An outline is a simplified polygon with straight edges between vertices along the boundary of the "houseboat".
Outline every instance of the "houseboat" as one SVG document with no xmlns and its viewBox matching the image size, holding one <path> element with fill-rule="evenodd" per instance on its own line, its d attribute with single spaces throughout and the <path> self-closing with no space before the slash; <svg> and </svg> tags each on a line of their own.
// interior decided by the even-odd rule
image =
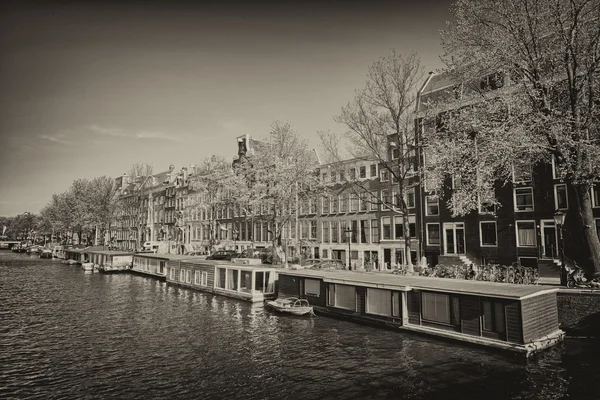
<svg viewBox="0 0 600 400">
<path fill-rule="evenodd" d="M 121 251 L 95 250 L 89 251 L 89 249 L 86 253 L 88 261 L 93 264 L 100 272 L 109 273 L 113 273 L 127 271 L 131 269 L 133 254 L 134 253 Z"/>
<path fill-rule="evenodd" d="M 131 271 L 139 274 L 153 276 L 163 280 L 166 279 L 167 262 L 171 260 L 174 261 L 187 260 L 194 257 L 171 254 L 138 253 L 133 255 L 132 267 Z"/>
<path fill-rule="evenodd" d="M 217 261 L 188 258 L 184 260 L 171 260 L 167 262 L 167 272 L 166 279 L 168 283 L 176 284 L 198 290 L 253 302 L 260 302 L 275 298 L 275 282 L 277 278 L 277 273 L 280 269 L 269 266 L 252 264 L 247 259 L 234 259 L 230 261 Z"/>
<path fill-rule="evenodd" d="M 54 258 L 65 259 L 66 255 L 65 254 L 65 250 L 63 246 L 59 245 L 55 246 L 54 246 L 52 250 L 52 254 Z"/>
<path fill-rule="evenodd" d="M 486 282 L 344 271 L 300 270 L 286 270 L 279 271 L 278 288 L 278 297 L 295 297 L 307 299 L 317 313 L 386 327 L 432 335 L 515 352 L 527 355 L 551 346 L 562 340 L 565 336 L 558 326 L 557 288 L 545 288 L 540 286 L 504 284 Z"/>
<path fill-rule="evenodd" d="M 87 262 L 87 261 L 84 257 L 84 249 L 80 248 L 67 248 L 64 250 L 65 260 L 73 260 L 72 264 L 82 264 L 83 262 Z"/>
</svg>

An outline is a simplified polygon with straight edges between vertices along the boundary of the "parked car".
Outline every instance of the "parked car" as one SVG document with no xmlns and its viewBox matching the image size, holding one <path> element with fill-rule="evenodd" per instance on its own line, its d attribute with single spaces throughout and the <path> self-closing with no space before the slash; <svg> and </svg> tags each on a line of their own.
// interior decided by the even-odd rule
<svg viewBox="0 0 600 400">
<path fill-rule="evenodd" d="M 341 270 L 346 269 L 344 264 L 341 260 L 333 259 L 305 259 L 300 265 L 306 269 L 330 269 Z"/>
<path fill-rule="evenodd" d="M 199 257 L 206 259 L 209 255 L 209 253 L 205 251 L 188 251 L 190 252 L 186 252 L 184 255 L 190 256 Z"/>
<path fill-rule="evenodd" d="M 205 259 L 210 260 L 224 260 L 231 261 L 232 258 L 234 258 L 238 257 L 238 253 L 232 250 L 219 250 L 210 255 Z"/>
</svg>

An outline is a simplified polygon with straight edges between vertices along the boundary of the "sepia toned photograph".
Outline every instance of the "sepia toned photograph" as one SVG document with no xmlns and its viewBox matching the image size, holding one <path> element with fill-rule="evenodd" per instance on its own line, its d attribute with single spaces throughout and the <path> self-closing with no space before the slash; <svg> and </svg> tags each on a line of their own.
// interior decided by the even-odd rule
<svg viewBox="0 0 600 400">
<path fill-rule="evenodd" d="M 3 0 L 0 11 L 0 399 L 89 399 L 330 400 L 395 399 L 434 400 L 600 400 L 600 150 L 600 0 L 244 1 L 235 2 L 163 0 Z"/>
</svg>

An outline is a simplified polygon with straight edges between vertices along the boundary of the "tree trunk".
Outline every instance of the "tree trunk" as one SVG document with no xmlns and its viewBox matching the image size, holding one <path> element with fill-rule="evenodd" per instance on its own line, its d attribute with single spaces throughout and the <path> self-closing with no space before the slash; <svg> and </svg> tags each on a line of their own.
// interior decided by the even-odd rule
<svg viewBox="0 0 600 400">
<path fill-rule="evenodd" d="M 589 250 L 589 257 L 590 263 L 586 265 L 586 271 L 589 275 L 600 274 L 600 241 L 597 232 L 593 214 L 590 194 L 591 190 L 591 184 L 581 184 L 579 185 L 575 185 L 575 189 L 577 201 L 577 206 L 583 228 L 583 234 Z"/>
</svg>

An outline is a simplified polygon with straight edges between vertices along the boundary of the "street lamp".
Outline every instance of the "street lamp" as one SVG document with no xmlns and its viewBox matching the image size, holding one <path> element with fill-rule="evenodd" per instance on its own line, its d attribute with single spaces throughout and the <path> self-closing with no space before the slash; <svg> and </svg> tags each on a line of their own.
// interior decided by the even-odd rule
<svg viewBox="0 0 600 400">
<path fill-rule="evenodd" d="M 347 236 L 348 244 L 348 270 L 351 270 L 351 239 L 353 231 L 351 228 L 347 228 L 349 229 L 344 230 L 344 232 Z"/>
<path fill-rule="evenodd" d="M 559 230 L 560 254 L 561 267 L 560 274 L 560 282 L 561 286 L 566 286 L 567 281 L 567 277 L 564 258 L 564 243 L 563 228 L 566 215 L 558 209 L 554 214 L 554 219 L 555 223 Z"/>
</svg>

